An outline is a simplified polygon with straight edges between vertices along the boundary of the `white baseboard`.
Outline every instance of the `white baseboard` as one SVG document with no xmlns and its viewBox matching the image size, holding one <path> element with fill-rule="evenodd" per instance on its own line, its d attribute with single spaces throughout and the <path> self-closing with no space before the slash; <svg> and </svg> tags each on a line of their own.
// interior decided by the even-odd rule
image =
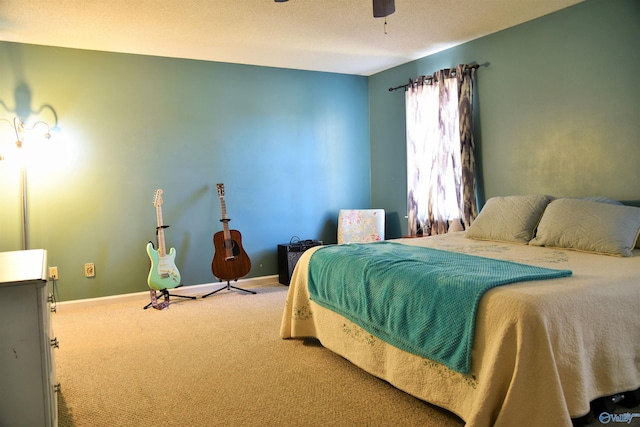
<svg viewBox="0 0 640 427">
<path fill-rule="evenodd" d="M 76 308 L 125 302 L 128 301 L 138 301 L 144 305 L 149 301 L 149 290 L 139 292 L 103 297 L 58 302 L 57 305 L 62 307 L 69 308 L 73 307 Z M 226 285 L 226 282 L 214 282 L 204 284 L 184 286 L 170 290 L 172 294 L 190 296 L 198 296 L 206 294 Z M 265 276 L 243 279 L 233 282 L 233 285 L 245 288 L 253 288 L 270 284 L 278 283 L 278 275 Z"/>
</svg>

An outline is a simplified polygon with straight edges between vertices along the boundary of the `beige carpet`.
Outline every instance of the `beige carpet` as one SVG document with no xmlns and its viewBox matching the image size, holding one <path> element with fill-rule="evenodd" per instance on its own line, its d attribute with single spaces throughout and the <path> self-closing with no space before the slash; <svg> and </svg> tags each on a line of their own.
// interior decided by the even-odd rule
<svg viewBox="0 0 640 427">
<path fill-rule="evenodd" d="M 121 426 L 425 426 L 460 427 L 464 423 L 454 415 L 416 399 L 359 369 L 344 359 L 321 347 L 316 341 L 282 340 L 279 336 L 280 321 L 288 287 L 277 284 L 252 288 L 258 295 L 225 290 L 208 298 L 192 300 L 176 299 L 166 310 L 141 309 L 148 301 L 147 297 L 95 307 L 61 304 L 52 318 L 60 346 L 56 351 L 56 366 L 61 389 L 59 404 L 59 426 Z"/>
</svg>

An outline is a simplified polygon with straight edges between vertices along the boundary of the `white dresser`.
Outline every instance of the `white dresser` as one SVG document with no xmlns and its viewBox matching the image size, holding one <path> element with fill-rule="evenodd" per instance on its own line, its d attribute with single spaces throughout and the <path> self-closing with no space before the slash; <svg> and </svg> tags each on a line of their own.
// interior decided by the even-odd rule
<svg viewBox="0 0 640 427">
<path fill-rule="evenodd" d="M 57 345 L 57 340 L 54 336 L 50 319 L 52 298 L 49 297 L 47 254 L 46 250 L 25 250 L 13 252 L 0 252 L 0 426 L 20 427 L 57 426 L 57 392 L 58 388 L 55 371 L 54 350 Z"/>
</svg>

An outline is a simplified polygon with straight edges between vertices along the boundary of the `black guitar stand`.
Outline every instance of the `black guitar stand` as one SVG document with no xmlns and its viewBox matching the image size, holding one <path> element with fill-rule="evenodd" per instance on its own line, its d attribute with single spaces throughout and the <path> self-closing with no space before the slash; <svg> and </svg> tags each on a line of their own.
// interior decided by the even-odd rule
<svg viewBox="0 0 640 427">
<path fill-rule="evenodd" d="M 257 294 L 255 293 L 257 292 L 246 289 L 245 289 L 230 285 L 230 281 L 228 279 L 227 281 L 227 285 L 223 287 L 213 291 L 207 294 L 202 296 L 201 298 L 205 298 L 218 292 L 224 290 L 229 290 L 234 289 L 245 292 L 253 294 Z"/>
<path fill-rule="evenodd" d="M 172 294 L 166 289 L 162 289 L 161 291 L 160 289 L 161 295 L 162 296 L 164 296 L 164 300 L 167 304 L 164 306 L 168 305 L 169 297 L 174 297 L 188 299 L 192 299 L 194 300 L 198 297 L 194 296 L 182 295 L 176 294 Z M 153 305 L 153 295 L 152 297 L 152 301 L 145 306 L 144 305 L 143 309 L 147 309 Z M 174 288 L 178 288 L 183 286 L 184 285 L 179 285 Z"/>
<path fill-rule="evenodd" d="M 156 305 L 160 306 L 159 310 L 165 308 L 169 305 L 169 297 L 174 297 L 178 298 L 191 299 L 195 300 L 198 297 L 193 296 L 174 294 L 169 293 L 167 289 L 160 290 L 161 294 L 164 298 L 164 302 L 157 304 L 156 299 L 155 290 L 150 290 L 151 298 L 151 302 L 142 308 L 147 309 L 152 306 L 156 309 Z M 158 232 L 159 228 L 168 228 L 170 225 L 164 225 L 160 227 L 156 227 L 156 245 L 157 241 Z M 184 286 L 181 284 L 174 288 L 178 288 Z M 155 246 L 152 241 L 148 242 L 153 245 L 155 250 Z"/>
</svg>

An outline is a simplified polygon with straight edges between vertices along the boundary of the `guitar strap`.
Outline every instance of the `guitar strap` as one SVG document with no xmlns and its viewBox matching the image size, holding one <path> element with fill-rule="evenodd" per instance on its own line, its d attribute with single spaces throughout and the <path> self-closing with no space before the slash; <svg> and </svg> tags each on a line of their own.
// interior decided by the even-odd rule
<svg viewBox="0 0 640 427">
<path fill-rule="evenodd" d="M 161 310 L 169 306 L 169 293 L 167 292 L 162 292 L 164 295 L 164 300 L 162 303 L 158 303 L 156 294 L 156 290 L 150 290 L 150 295 L 152 307 L 156 309 Z"/>
</svg>

